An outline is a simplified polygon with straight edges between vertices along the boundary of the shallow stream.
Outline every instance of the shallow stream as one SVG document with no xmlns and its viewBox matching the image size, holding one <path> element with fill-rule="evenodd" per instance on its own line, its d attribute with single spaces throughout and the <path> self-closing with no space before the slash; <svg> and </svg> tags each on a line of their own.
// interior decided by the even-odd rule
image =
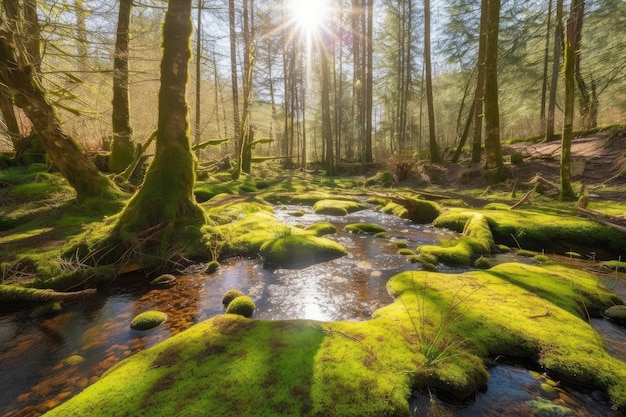
<svg viewBox="0 0 626 417">
<path fill-rule="evenodd" d="M 0 416 L 38 416 L 66 400 L 94 382 L 112 365 L 140 350 L 145 349 L 199 322 L 223 312 L 222 295 L 229 289 L 238 289 L 251 296 L 257 307 L 254 318 L 275 320 L 284 319 L 307 319 L 329 321 L 368 319 L 374 310 L 393 301 L 385 288 L 388 279 L 399 272 L 417 268 L 398 253 L 393 240 L 404 240 L 411 249 L 421 244 L 437 244 L 439 239 L 452 236 L 452 232 L 414 224 L 373 210 L 366 210 L 343 217 L 313 215 L 310 207 L 304 216 L 295 217 L 289 214 L 304 208 L 284 206 L 276 209 L 276 216 L 285 223 L 306 225 L 328 220 L 338 228 L 338 234 L 331 236 L 347 248 L 349 256 L 301 269 L 265 269 L 256 260 L 232 259 L 224 262 L 218 271 L 211 275 L 197 274 L 180 276 L 170 288 L 136 284 L 102 291 L 96 298 L 64 304 L 62 313 L 49 317 L 31 317 L 32 311 L 0 312 Z M 532 416 L 536 415 L 621 416 L 611 409 L 606 397 L 598 392 L 579 392 L 561 387 L 549 389 L 545 377 L 517 366 L 502 364 L 490 369 L 491 377 L 488 389 L 471 404 L 453 405 L 419 392 L 410 400 L 415 415 L 470 416 Z M 604 337 L 613 355 L 626 362 L 626 330 L 600 319 L 591 322 Z M 130 330 L 129 323 L 136 314 L 151 309 L 157 309 L 168 314 L 167 322 L 150 332 Z M 387 230 L 387 238 L 351 234 L 342 230 L 345 224 L 365 221 L 379 224 Z M 613 289 L 626 299 L 626 284 L 621 282 Z M 540 414 L 553 405 L 557 414 Z"/>
</svg>

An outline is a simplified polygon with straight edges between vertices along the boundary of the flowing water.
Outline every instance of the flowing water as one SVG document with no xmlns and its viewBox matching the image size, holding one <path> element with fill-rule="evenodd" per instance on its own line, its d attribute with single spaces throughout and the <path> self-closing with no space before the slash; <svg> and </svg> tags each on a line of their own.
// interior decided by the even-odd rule
<svg viewBox="0 0 626 417">
<path fill-rule="evenodd" d="M 349 256 L 301 269 L 265 269 L 256 260 L 232 259 L 225 261 L 217 272 L 211 275 L 197 274 L 181 276 L 170 287 L 157 287 L 139 284 L 103 290 L 94 298 L 64 304 L 61 314 L 45 317 L 31 317 L 32 310 L 0 313 L 0 416 L 37 416 L 66 400 L 97 380 L 102 373 L 114 364 L 140 350 L 145 349 L 203 320 L 225 312 L 220 300 L 227 290 L 236 288 L 251 296 L 256 304 L 255 317 L 261 319 L 365 320 L 378 308 L 393 301 L 386 290 L 387 279 L 399 272 L 417 268 L 398 253 L 393 240 L 404 240 L 411 249 L 421 244 L 435 244 L 454 233 L 426 226 L 415 225 L 395 217 L 368 209 L 343 217 L 319 216 L 310 211 L 299 218 L 289 215 L 302 207 L 283 206 L 277 209 L 276 216 L 286 224 L 305 226 L 320 221 L 329 221 L 337 226 L 338 234 L 331 236 L 347 248 Z M 410 402 L 416 415 L 485 416 L 532 416 L 536 407 L 556 404 L 571 412 L 551 415 L 594 416 L 620 416 L 609 408 L 606 398 L 598 392 L 580 393 L 559 387 L 546 391 L 545 377 L 515 366 L 499 365 L 490 370 L 491 377 L 487 391 L 479 394 L 472 404 L 452 405 L 417 392 Z M 593 324 L 604 336 L 613 354 L 626 362 L 626 331 L 603 320 L 593 320 Z M 129 323 L 135 315 L 151 308 L 168 313 L 168 320 L 158 328 L 148 331 L 130 330 Z M 345 224 L 362 221 L 376 223 L 386 228 L 388 237 L 383 239 L 367 235 L 353 235 L 342 230 Z M 615 288 L 626 299 L 626 288 Z"/>
</svg>

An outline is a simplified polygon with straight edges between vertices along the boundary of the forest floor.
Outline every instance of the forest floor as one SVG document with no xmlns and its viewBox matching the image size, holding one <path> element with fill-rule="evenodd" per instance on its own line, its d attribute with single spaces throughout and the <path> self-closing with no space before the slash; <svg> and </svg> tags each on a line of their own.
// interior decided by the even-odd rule
<svg viewBox="0 0 626 417">
<path fill-rule="evenodd" d="M 580 186 L 584 185 L 587 191 L 598 199 L 626 201 L 626 149 L 626 129 L 612 128 L 592 134 L 578 137 L 572 141 L 571 154 L 571 166 L 572 180 Z M 549 185 L 554 185 L 553 193 L 557 191 L 559 180 L 561 145 L 560 139 L 549 142 L 521 142 L 503 145 L 502 152 L 505 159 L 509 161 L 517 155 L 523 156 L 523 162 L 506 165 L 511 169 L 512 179 L 507 185 L 512 188 L 512 183 L 521 184 L 533 184 L 539 181 Z M 426 169 L 427 174 L 426 181 L 438 187 L 463 189 L 487 187 L 480 171 L 480 167 L 469 163 L 450 164 L 437 168 L 438 174 L 431 168 Z"/>
</svg>

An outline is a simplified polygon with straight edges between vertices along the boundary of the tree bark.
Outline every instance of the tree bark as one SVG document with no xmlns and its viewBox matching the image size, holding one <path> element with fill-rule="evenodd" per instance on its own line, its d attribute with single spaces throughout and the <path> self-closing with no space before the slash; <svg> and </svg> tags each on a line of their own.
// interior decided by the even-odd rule
<svg viewBox="0 0 626 417">
<path fill-rule="evenodd" d="M 507 175 L 504 165 L 501 153 L 499 116 L 497 63 L 498 61 L 498 40 L 499 30 L 500 0 L 487 0 L 487 26 L 485 58 L 485 80 L 484 109 L 486 133 L 485 138 L 485 150 L 486 160 L 485 169 L 489 183 L 497 183 L 505 179 Z"/>
<path fill-rule="evenodd" d="M 35 133 L 40 136 L 44 149 L 59 170 L 62 175 L 75 190 L 79 201 L 93 197 L 100 197 L 113 191 L 115 187 L 109 179 L 100 173 L 93 162 L 88 159 L 77 142 L 63 132 L 59 119 L 52 105 L 48 102 L 34 67 L 27 60 L 25 54 L 17 52 L 15 28 L 10 28 L 8 22 L 0 20 L 0 78 L 11 91 L 18 106 L 22 108 L 32 123 Z"/>
<path fill-rule="evenodd" d="M 571 180 L 570 159 L 571 161 L 571 143 L 573 135 L 573 124 L 575 100 L 575 79 L 576 55 L 579 49 L 580 41 L 579 37 L 580 29 L 578 26 L 578 13 L 582 13 L 583 9 L 584 1 L 580 0 L 573 0 L 571 5 L 570 16 L 567 21 L 564 46 L 564 82 L 565 90 L 562 139 L 561 146 L 560 175 L 560 195 L 561 199 L 566 200 L 575 198 L 575 194 L 572 187 Z"/>
<path fill-rule="evenodd" d="M 112 239 L 121 239 L 123 243 L 109 253 L 113 262 L 123 262 L 122 255 L 137 257 L 140 263 L 148 264 L 154 262 L 162 265 L 173 254 L 194 243 L 192 239 L 200 239 L 199 227 L 205 223 L 204 211 L 196 204 L 193 192 L 195 159 L 191 147 L 191 140 L 186 93 L 190 55 L 191 17 L 191 0 L 170 1 L 163 26 L 163 55 L 161 65 L 161 75 L 155 157 L 147 171 L 143 186 L 132 198 L 121 214 L 113 230 Z M 106 247 L 112 247 L 111 241 Z"/>
<path fill-rule="evenodd" d="M 487 0 L 481 0 L 481 11 L 479 27 L 479 45 L 477 61 L 477 72 L 476 87 L 474 99 L 474 127 L 473 132 L 472 163 L 480 163 L 482 150 L 482 136 L 484 113 L 484 99 L 485 77 L 485 60 L 487 28 L 487 13 L 483 11 L 487 10 Z"/>
<path fill-rule="evenodd" d="M 133 0 L 120 0 L 114 57 L 113 78 L 112 123 L 113 137 L 109 162 L 109 170 L 116 174 L 123 172 L 133 160 L 135 148 L 132 139 L 132 128 L 130 118 L 129 79 L 129 33 Z"/>
<path fill-rule="evenodd" d="M 429 127 L 429 140 L 430 162 L 434 164 L 441 162 L 436 136 L 436 132 L 434 108 L 434 104 L 432 78 L 431 51 L 430 26 L 430 0 L 424 0 L 424 53 L 425 75 L 426 90 Z"/>
<path fill-rule="evenodd" d="M 238 77 L 237 72 L 237 44 L 236 35 L 235 12 L 235 7 L 234 0 L 229 0 L 229 26 L 230 46 L 231 68 L 231 86 L 233 106 L 233 134 L 236 144 L 236 150 L 241 152 L 241 142 L 243 138 L 241 134 L 239 104 Z M 241 170 L 241 163 L 240 152 L 237 161 L 236 160 L 237 165 L 233 173 L 233 178 L 235 179 L 239 178 Z"/>
<path fill-rule="evenodd" d="M 552 141 L 554 138 L 556 101 L 557 89 L 559 74 L 561 51 L 562 47 L 563 25 L 562 19 L 563 9 L 563 0 L 556 0 L 555 32 L 553 50 L 553 63 L 547 112 L 546 123 L 545 141 Z"/>
</svg>

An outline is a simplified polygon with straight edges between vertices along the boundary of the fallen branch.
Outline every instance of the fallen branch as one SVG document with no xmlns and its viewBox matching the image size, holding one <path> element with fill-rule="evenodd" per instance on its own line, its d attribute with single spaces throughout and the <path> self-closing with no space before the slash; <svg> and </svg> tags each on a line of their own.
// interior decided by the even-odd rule
<svg viewBox="0 0 626 417">
<path fill-rule="evenodd" d="M 583 214 L 592 220 L 598 223 L 609 227 L 621 232 L 626 233 L 626 219 L 621 216 L 614 216 L 603 213 L 578 206 L 577 208 L 580 213 Z"/>
<path fill-rule="evenodd" d="M 530 190 L 516 203 L 512 206 L 509 208 L 512 210 L 517 208 L 523 204 L 527 202 L 532 205 L 531 195 L 534 191 L 535 190 Z"/>
<path fill-rule="evenodd" d="M 29 288 L 18 286 L 0 284 L 0 303 L 13 303 L 23 301 L 35 302 L 66 301 L 75 300 L 87 298 L 95 295 L 97 291 L 96 289 L 89 289 L 73 292 L 59 292 L 48 289 L 43 289 Z"/>
<path fill-rule="evenodd" d="M 536 318 L 547 317 L 551 315 L 551 313 L 547 306 L 545 306 L 546 311 L 542 314 L 532 316 L 528 317 L 532 319 Z"/>
</svg>

